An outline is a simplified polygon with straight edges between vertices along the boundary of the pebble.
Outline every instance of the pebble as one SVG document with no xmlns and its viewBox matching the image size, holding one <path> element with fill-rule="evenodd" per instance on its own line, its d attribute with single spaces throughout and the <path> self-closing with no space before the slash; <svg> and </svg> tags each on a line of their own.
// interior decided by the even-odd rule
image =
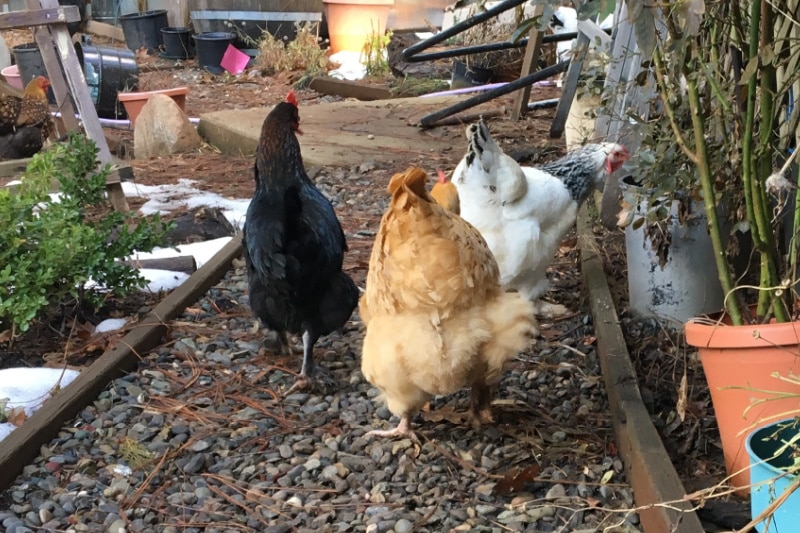
<svg viewBox="0 0 800 533">
<path fill-rule="evenodd" d="M 1 530 L 17 533 L 41 530 L 122 533 L 200 533 L 200 528 L 174 526 L 175 516 L 188 523 L 230 523 L 230 529 L 277 533 L 326 531 L 388 533 L 411 533 L 416 530 L 497 533 L 504 531 L 555 531 L 562 508 L 576 517 L 575 529 L 595 530 L 616 519 L 602 508 L 631 508 L 632 497 L 619 456 L 607 457 L 601 443 L 613 438 L 613 429 L 604 423 L 608 409 L 597 356 L 591 345 L 579 355 L 572 350 L 554 349 L 541 340 L 536 349 L 520 355 L 498 388 L 497 422 L 477 430 L 455 419 L 469 407 L 469 390 L 431 399 L 429 407 L 412 421 L 422 446 L 407 439 L 364 438 L 369 430 L 393 427 L 397 421 L 359 371 L 363 329 L 356 313 L 342 335 L 323 336 L 314 348 L 320 383 L 281 399 L 279 393 L 294 382 L 301 356 L 279 358 L 262 350 L 264 331 L 248 313 L 246 273 L 238 266 L 194 305 L 202 315 L 183 314 L 167 342 L 143 355 L 137 370 L 117 379 L 67 425 L 1 496 L 9 505 L 0 510 Z M 339 205 L 352 205 L 364 222 L 344 224 L 350 246 L 347 264 L 366 264 L 385 200 L 383 186 L 372 192 L 371 183 L 390 178 L 380 165 L 366 174 L 343 170 L 338 178 L 324 170 L 315 179 Z M 591 331 L 580 315 L 557 325 L 570 335 L 559 340 L 575 349 Z M 535 477 L 504 485 L 513 473 L 538 463 L 545 464 Z M 600 486 L 596 483 L 610 468 L 614 470 L 614 486 Z M 514 418 L 531 430 L 523 441 L 511 422 Z M 628 531 L 638 531 L 637 515 L 624 522 Z M 550 427 L 538 413 L 551 413 L 557 424 Z M 209 526 L 206 533 L 223 533 L 229 526 Z M 595 508 L 584 509 L 586 498 L 602 502 Z M 586 420 L 593 420 L 574 432 L 566 430 Z M 363 287 L 362 265 L 357 282 Z M 353 189 L 354 180 L 366 182 Z"/>
</svg>

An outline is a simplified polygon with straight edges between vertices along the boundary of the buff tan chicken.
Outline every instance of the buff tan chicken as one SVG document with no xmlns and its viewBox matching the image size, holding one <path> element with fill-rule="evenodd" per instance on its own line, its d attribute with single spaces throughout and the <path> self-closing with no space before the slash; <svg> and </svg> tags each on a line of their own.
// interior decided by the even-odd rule
<svg viewBox="0 0 800 533">
<path fill-rule="evenodd" d="M 474 227 L 437 204 L 426 190 L 427 174 L 422 170 L 412 166 L 405 173 L 395 174 L 389 184 L 390 204 L 383 218 L 372 250 L 365 292 L 360 301 L 360 312 L 366 327 L 362 360 L 362 372 L 366 379 L 380 390 L 390 411 L 401 419 L 394 430 L 372 431 L 369 435 L 388 437 L 407 436 L 419 442 L 411 427 L 411 418 L 432 396 L 450 394 L 471 385 L 470 415 L 474 425 L 491 422 L 491 385 L 498 380 L 506 362 L 528 347 L 531 337 L 537 333 L 532 303 L 515 293 L 506 293 L 501 289 L 497 264 L 486 243 Z"/>
<path fill-rule="evenodd" d="M 460 202 L 457 189 L 444 172 L 439 169 L 437 182 L 433 186 L 430 193 L 431 197 L 440 205 L 452 213 L 460 214 Z"/>
</svg>

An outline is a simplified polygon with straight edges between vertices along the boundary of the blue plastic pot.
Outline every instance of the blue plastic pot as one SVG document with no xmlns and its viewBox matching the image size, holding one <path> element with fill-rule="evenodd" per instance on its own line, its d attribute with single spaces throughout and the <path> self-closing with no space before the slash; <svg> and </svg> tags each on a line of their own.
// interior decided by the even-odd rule
<svg viewBox="0 0 800 533">
<path fill-rule="evenodd" d="M 777 456 L 776 454 L 783 444 L 800 430 L 800 423 L 793 418 L 765 426 L 751 433 L 746 440 L 746 448 L 750 459 L 751 503 L 751 514 L 753 518 L 757 516 L 786 490 L 796 479 L 797 475 L 786 475 L 786 469 L 794 464 L 791 448 L 787 449 Z M 767 529 L 764 521 L 754 527 L 759 533 L 800 533 L 800 490 L 796 490 L 775 510 Z"/>
</svg>

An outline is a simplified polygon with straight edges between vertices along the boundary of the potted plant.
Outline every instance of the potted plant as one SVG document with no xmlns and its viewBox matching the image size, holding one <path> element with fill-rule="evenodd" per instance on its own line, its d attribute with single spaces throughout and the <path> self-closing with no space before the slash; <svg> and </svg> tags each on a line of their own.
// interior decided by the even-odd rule
<svg viewBox="0 0 800 533">
<path fill-rule="evenodd" d="M 789 15 L 796 11 L 787 0 L 762 0 L 707 3 L 671 1 L 654 4 L 638 0 L 628 0 L 628 9 L 638 17 L 634 24 L 639 47 L 656 82 L 660 112 L 670 126 L 666 133 L 689 161 L 697 186 L 693 192 L 703 205 L 719 282 L 725 296 L 723 313 L 689 320 L 684 327 L 687 343 L 697 348 L 708 382 L 720 431 L 727 469 L 735 486 L 746 487 L 749 479 L 744 439 L 747 429 L 775 413 L 796 408 L 796 400 L 786 397 L 774 402 L 758 402 L 770 389 L 789 394 L 800 391 L 798 383 L 773 379 L 773 375 L 800 375 L 800 325 L 796 319 L 797 241 L 800 212 L 797 200 L 797 170 L 788 176 L 787 155 L 796 148 L 795 132 L 800 115 L 800 106 L 794 105 L 799 72 L 789 61 L 800 52 L 799 40 L 792 38 L 798 23 Z M 752 251 L 743 272 L 735 269 L 729 253 L 731 244 L 751 241 Z M 788 228 L 786 240 L 779 237 L 783 228 Z M 682 105 L 688 106 L 688 114 L 679 113 Z M 645 84 L 647 72 L 636 80 Z"/>
</svg>

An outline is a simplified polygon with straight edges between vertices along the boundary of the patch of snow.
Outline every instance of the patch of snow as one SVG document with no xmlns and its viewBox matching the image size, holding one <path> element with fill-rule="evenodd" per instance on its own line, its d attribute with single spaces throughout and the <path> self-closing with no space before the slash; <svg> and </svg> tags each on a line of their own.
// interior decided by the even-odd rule
<svg viewBox="0 0 800 533">
<path fill-rule="evenodd" d="M 154 293 L 164 291 L 168 291 L 178 287 L 189 278 L 189 274 L 182 272 L 178 272 L 156 269 L 140 269 L 141 275 L 147 279 L 148 283 L 144 290 Z"/>
<path fill-rule="evenodd" d="M 127 323 L 128 319 L 126 318 L 118 318 L 114 319 L 108 319 L 104 320 L 97 324 L 95 328 L 95 333 L 101 333 L 113 331 L 120 329 Z"/>
<path fill-rule="evenodd" d="M 200 268 L 230 241 L 232 237 L 222 237 L 208 241 L 179 245 L 174 248 L 157 248 L 150 252 L 136 252 L 128 259 L 133 260 L 139 260 L 172 257 L 190 255 L 194 256 L 198 269 Z"/>
<path fill-rule="evenodd" d="M 21 367 L 0 370 L 0 399 L 7 399 L 6 408 L 23 407 L 27 416 L 31 416 L 35 411 L 39 409 L 50 395 L 53 388 L 57 385 L 63 388 L 73 381 L 81 373 L 75 370 L 51 368 L 30 368 Z M 16 427 L 9 423 L 0 423 L 0 440 L 8 436 Z"/>
<path fill-rule="evenodd" d="M 351 81 L 363 79 L 366 75 L 366 67 L 361 62 L 361 52 L 341 51 L 330 56 L 330 60 L 334 63 L 338 63 L 341 67 L 329 71 L 328 75 L 333 78 L 349 80 Z"/>
<path fill-rule="evenodd" d="M 219 207 L 234 227 L 242 227 L 250 199 L 228 199 L 217 194 L 198 189 L 192 186 L 196 181 L 183 178 L 178 180 L 178 184 L 170 184 L 149 186 L 130 182 L 122 182 L 123 191 L 127 197 L 144 197 L 149 198 L 139 210 L 144 215 L 159 213 L 167 213 L 182 207 L 190 209 L 202 206 Z"/>
</svg>

